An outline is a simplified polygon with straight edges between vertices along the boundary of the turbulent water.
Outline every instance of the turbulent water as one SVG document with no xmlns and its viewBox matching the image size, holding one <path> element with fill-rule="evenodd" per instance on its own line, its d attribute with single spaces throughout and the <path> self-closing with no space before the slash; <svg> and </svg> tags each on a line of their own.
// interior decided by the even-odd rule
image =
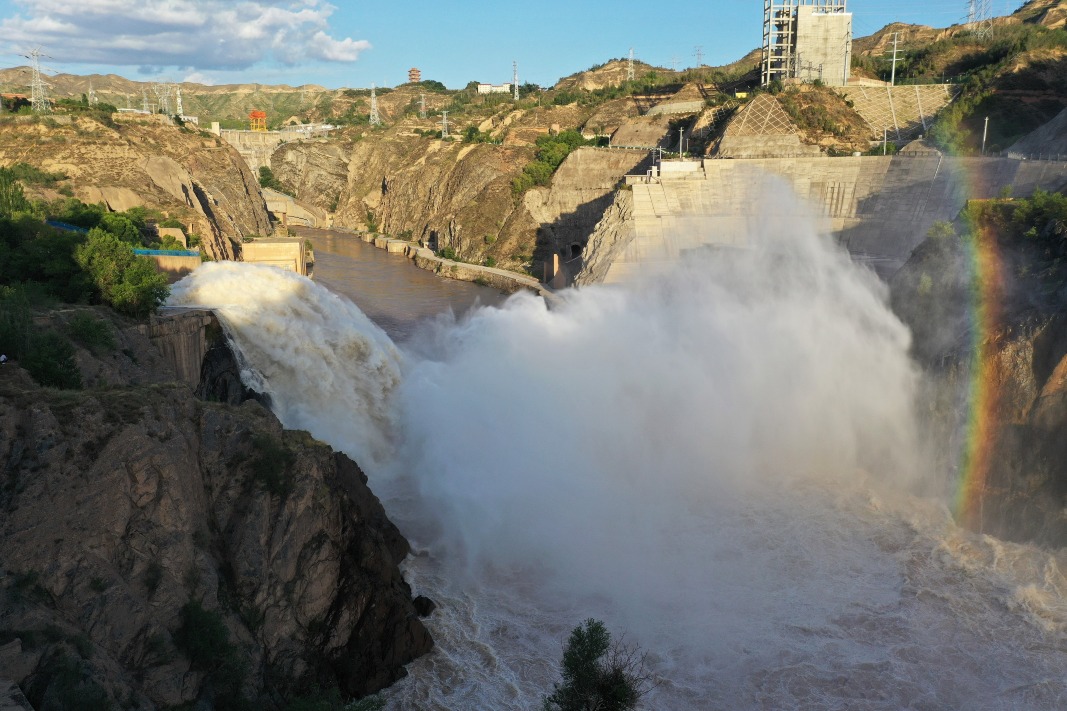
<svg viewBox="0 0 1067 711">
<path fill-rule="evenodd" d="M 385 693 L 393 709 L 533 708 L 555 679 L 562 641 L 573 626 L 592 616 L 643 649 L 660 682 L 645 700 L 649 708 L 972 709 L 1067 708 L 1067 610 L 1060 556 L 961 531 L 954 526 L 920 451 L 921 434 L 913 407 L 917 375 L 907 357 L 908 333 L 888 310 L 879 283 L 811 229 L 772 223 L 755 230 L 748 249 L 691 254 L 685 263 L 626 288 L 591 288 L 567 294 L 552 309 L 528 294 L 453 320 L 437 320 L 399 349 L 351 303 L 304 279 L 271 268 L 232 264 L 207 264 L 175 287 L 172 303 L 214 306 L 246 360 L 246 377 L 271 394 L 280 418 L 349 453 L 367 469 L 373 486 L 417 552 L 405 565 L 409 582 L 441 605 L 428 622 L 438 647 L 410 667 L 411 675 Z"/>
</svg>

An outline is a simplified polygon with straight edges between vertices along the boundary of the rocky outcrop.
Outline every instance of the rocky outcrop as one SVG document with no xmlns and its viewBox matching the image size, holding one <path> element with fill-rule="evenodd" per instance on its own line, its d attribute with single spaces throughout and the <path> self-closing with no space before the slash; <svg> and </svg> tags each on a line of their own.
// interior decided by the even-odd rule
<svg viewBox="0 0 1067 711">
<path fill-rule="evenodd" d="M 0 136 L 0 164 L 27 163 L 45 170 L 68 175 L 74 196 L 88 203 L 104 202 L 111 210 L 124 210 L 141 205 L 161 211 L 184 222 L 188 230 L 200 236 L 206 252 L 215 259 L 232 259 L 243 237 L 252 234 L 268 235 L 272 229 L 258 182 L 235 150 L 212 135 L 156 122 L 127 122 L 106 124 L 83 116 L 68 124 L 18 121 L 13 117 L 5 120 Z M 41 196 L 54 199 L 60 195 L 50 192 Z"/>
<path fill-rule="evenodd" d="M 584 262 L 574 280 L 577 285 L 587 285 L 604 281 L 608 271 L 622 251 L 634 239 L 633 202 L 631 191 L 619 191 L 610 207 L 606 211 L 589 239 L 585 252 Z"/>
<path fill-rule="evenodd" d="M 140 708 L 165 708 L 202 701 L 214 705 L 228 687 L 260 708 L 278 708 L 284 698 L 318 687 L 357 696 L 376 691 L 404 675 L 403 665 L 432 647 L 397 566 L 408 552 L 407 542 L 391 523 L 356 463 L 301 432 L 283 431 L 276 418 L 247 392 L 233 390 L 234 365 L 219 353 L 221 330 L 210 320 L 195 345 L 184 326 L 171 354 L 188 353 L 208 345 L 200 400 L 168 365 L 175 357 L 158 353 L 139 326 L 128 326 L 118 334 L 119 350 L 105 355 L 79 353 L 79 360 L 154 362 L 167 376 L 145 385 L 118 384 L 77 392 L 40 389 L 15 362 L 0 368 L 0 459 L 5 474 L 0 499 L 0 655 L 3 675 L 18 684 L 36 708 L 66 708 L 62 700 L 72 694 Z M 114 381 L 135 365 L 99 369 Z M 213 646 L 208 657 L 188 640 Z M 205 316 L 184 316 L 185 327 Z M 191 616 L 188 605 L 197 605 L 205 612 Z M 155 341 L 169 337 L 156 328 Z"/>
<path fill-rule="evenodd" d="M 574 151 L 557 170 L 550 187 L 527 190 L 518 202 L 512 194 L 511 183 L 533 155 L 527 146 L 451 143 L 410 136 L 374 136 L 348 144 L 311 141 L 290 143 L 279 148 L 272 160 L 272 169 L 282 182 L 295 188 L 297 197 L 326 209 L 336 208 L 334 225 L 360 230 L 375 227 L 381 232 L 418 241 L 439 249 L 450 248 L 467 261 L 479 263 L 491 258 L 497 265 L 519 271 L 532 262 L 547 262 L 556 254 L 565 262 L 580 253 L 624 174 L 642 170 L 649 154 L 641 151 L 610 151 L 584 148 Z"/>
<path fill-rule="evenodd" d="M 1056 547 L 1067 545 L 1067 403 L 1067 314 L 1034 276 L 1044 256 L 1027 243 L 1020 244 L 991 232 L 981 239 L 997 240 L 996 277 L 973 273 L 973 245 L 963 245 L 956 236 L 944 231 L 925 240 L 891 281 L 892 307 L 913 332 L 913 355 L 925 370 L 924 428 L 938 457 L 936 465 L 957 491 L 958 520 L 973 529 L 1009 540 L 1030 541 Z"/>
</svg>

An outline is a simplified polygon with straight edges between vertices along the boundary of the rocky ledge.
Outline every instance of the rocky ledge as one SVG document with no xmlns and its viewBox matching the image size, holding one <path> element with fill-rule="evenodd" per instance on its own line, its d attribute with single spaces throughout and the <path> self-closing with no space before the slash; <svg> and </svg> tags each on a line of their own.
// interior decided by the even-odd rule
<svg viewBox="0 0 1067 711">
<path fill-rule="evenodd" d="M 0 677 L 11 681 L 11 704 L 31 704 L 36 710 L 78 708 L 282 708 L 294 696 L 335 688 L 348 697 L 376 692 L 404 675 L 403 665 L 432 648 L 432 640 L 420 620 L 398 565 L 408 553 L 408 543 L 387 517 L 357 464 L 302 432 L 286 431 L 260 402 L 236 391 L 220 349 L 223 339 L 216 323 L 201 313 L 181 317 L 201 329 L 209 353 L 198 393 L 174 372 L 146 384 L 113 382 L 137 362 L 166 363 L 169 359 L 141 326 L 118 327 L 118 349 L 108 355 L 77 354 L 83 371 L 94 359 L 112 382 L 80 392 L 39 388 L 16 363 L 0 368 Z"/>
</svg>

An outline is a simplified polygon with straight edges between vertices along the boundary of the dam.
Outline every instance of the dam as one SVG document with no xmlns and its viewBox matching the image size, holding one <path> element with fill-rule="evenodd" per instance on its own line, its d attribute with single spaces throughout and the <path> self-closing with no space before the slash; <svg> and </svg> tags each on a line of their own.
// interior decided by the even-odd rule
<svg viewBox="0 0 1067 711">
<path fill-rule="evenodd" d="M 1067 184 L 1067 160 L 1024 160 L 1008 157 L 950 157 L 931 150 L 906 150 L 894 156 L 805 156 L 770 158 L 663 161 L 642 175 L 631 175 L 585 247 L 583 267 L 575 279 L 576 284 L 624 282 L 647 269 L 684 258 L 685 253 L 707 246 L 739 246 L 738 240 L 769 211 L 797 211 L 794 201 L 779 198 L 791 189 L 814 215 L 823 231 L 832 233 L 857 261 L 866 263 L 884 277 L 896 272 L 935 222 L 954 220 L 969 199 L 986 199 L 1009 195 L 1028 196 L 1037 189 L 1056 190 Z"/>
</svg>

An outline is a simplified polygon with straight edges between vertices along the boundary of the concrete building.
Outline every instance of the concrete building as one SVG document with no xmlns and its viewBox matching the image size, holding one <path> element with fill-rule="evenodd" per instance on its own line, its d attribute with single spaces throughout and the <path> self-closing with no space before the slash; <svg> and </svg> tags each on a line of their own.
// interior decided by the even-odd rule
<svg viewBox="0 0 1067 711">
<path fill-rule="evenodd" d="M 848 82 L 851 57 L 852 15 L 846 9 L 845 0 L 764 0 L 763 48 L 761 82 L 765 86 L 774 81 L 800 80 L 809 82 L 819 80 L 828 85 L 843 86 Z"/>
<path fill-rule="evenodd" d="M 507 83 L 500 85 L 495 85 L 484 83 L 479 83 L 477 89 L 478 94 L 510 93 L 512 90 L 512 83 Z"/>
</svg>

